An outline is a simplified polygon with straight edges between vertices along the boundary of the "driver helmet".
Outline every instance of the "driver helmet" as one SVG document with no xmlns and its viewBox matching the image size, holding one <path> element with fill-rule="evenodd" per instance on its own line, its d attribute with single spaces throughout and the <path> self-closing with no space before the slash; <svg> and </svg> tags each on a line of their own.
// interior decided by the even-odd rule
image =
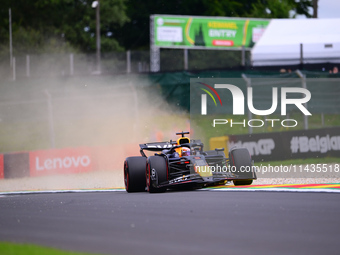
<svg viewBox="0 0 340 255">
<path fill-rule="evenodd" d="M 183 147 L 181 152 L 181 156 L 190 156 L 190 149 L 185 147 Z"/>
</svg>

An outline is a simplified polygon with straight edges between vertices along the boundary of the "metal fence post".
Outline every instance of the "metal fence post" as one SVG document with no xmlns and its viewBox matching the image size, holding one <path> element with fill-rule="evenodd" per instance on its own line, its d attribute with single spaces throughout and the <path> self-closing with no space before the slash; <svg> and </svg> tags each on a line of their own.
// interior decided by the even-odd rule
<svg viewBox="0 0 340 255">
<path fill-rule="evenodd" d="M 184 49 L 184 70 L 188 70 L 188 49 Z"/>
<path fill-rule="evenodd" d="M 74 56 L 72 52 L 70 55 L 70 74 L 71 76 L 74 75 Z"/>
<path fill-rule="evenodd" d="M 306 75 L 303 74 L 300 70 L 296 70 L 297 75 L 301 78 L 302 87 L 306 89 L 307 89 L 306 79 Z M 307 130 L 308 130 L 308 116 L 304 115 L 304 129 Z M 304 103 L 305 108 L 308 109 L 307 107 L 307 103 Z"/>
<path fill-rule="evenodd" d="M 246 46 L 242 45 L 242 55 L 241 59 L 242 57 L 241 62 L 242 67 L 245 67 L 245 61 L 246 63 L 245 58 L 245 54 L 246 56 L 245 51 L 245 47 Z"/>
<path fill-rule="evenodd" d="M 17 80 L 16 79 L 16 60 L 14 56 L 12 60 L 13 75 L 13 81 Z"/>
<path fill-rule="evenodd" d="M 131 53 L 129 49 L 126 53 L 126 64 L 127 62 L 126 71 L 127 73 L 131 73 Z"/>
<path fill-rule="evenodd" d="M 248 78 L 243 72 L 242 77 L 246 82 L 247 88 L 251 87 L 251 80 L 252 79 Z M 251 118 L 252 120 L 252 114 L 249 109 L 248 107 L 248 122 Z M 251 126 L 249 124 L 248 126 L 248 130 L 249 134 L 252 134 L 252 130 L 253 131 Z"/>
<path fill-rule="evenodd" d="M 26 55 L 26 76 L 29 77 L 30 77 L 30 56 L 28 55 Z"/>
</svg>

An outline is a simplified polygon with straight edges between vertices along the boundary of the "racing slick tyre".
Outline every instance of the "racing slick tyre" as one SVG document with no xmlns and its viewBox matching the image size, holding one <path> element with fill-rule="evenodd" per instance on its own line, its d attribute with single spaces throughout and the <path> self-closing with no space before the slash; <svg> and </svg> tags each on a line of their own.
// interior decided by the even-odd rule
<svg viewBox="0 0 340 255">
<path fill-rule="evenodd" d="M 146 183 L 145 175 L 146 161 L 146 157 L 138 156 L 134 156 L 136 157 L 127 157 L 124 163 L 124 178 L 125 188 L 127 192 L 140 192 L 145 191 Z"/>
<path fill-rule="evenodd" d="M 165 158 L 161 156 L 150 156 L 147 161 L 146 174 L 146 184 L 147 190 L 151 193 L 159 193 L 164 192 L 166 191 L 166 187 L 158 187 L 158 184 L 163 183 L 161 182 L 167 181 L 167 163 Z"/>
<path fill-rule="evenodd" d="M 230 164 L 236 168 L 236 174 L 238 175 L 238 179 L 237 180 L 233 180 L 233 182 L 235 186 L 242 185 L 251 185 L 253 181 L 253 179 L 256 179 L 255 173 L 254 173 L 252 164 L 252 160 L 248 150 L 245 148 L 238 148 L 231 150 L 229 153 Z"/>
</svg>

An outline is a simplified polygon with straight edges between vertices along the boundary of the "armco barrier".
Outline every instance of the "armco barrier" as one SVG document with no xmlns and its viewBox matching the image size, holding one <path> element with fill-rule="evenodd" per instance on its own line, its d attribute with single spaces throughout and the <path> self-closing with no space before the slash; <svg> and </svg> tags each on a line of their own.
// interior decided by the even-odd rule
<svg viewBox="0 0 340 255">
<path fill-rule="evenodd" d="M 27 152 L 19 152 L 21 153 L 16 153 L 4 154 L 3 161 L 4 159 L 4 178 L 18 178 L 27 177 L 30 175 L 29 166 L 29 153 Z"/>
<path fill-rule="evenodd" d="M 235 135 L 229 136 L 229 149 L 234 146 L 247 148 L 255 161 L 266 161 L 281 160 L 301 158 L 332 157 L 340 157 L 340 127 L 330 128 L 308 130 L 292 131 L 246 135 Z"/>
<path fill-rule="evenodd" d="M 74 174 L 101 170 L 118 171 L 123 169 L 123 163 L 126 157 L 140 155 L 138 145 L 134 144 L 130 144 L 126 145 L 116 145 L 101 147 L 83 147 L 58 149 L 40 150 L 27 152 L 0 154 L 0 179 L 7 178 L 17 178 L 64 174 Z"/>
</svg>

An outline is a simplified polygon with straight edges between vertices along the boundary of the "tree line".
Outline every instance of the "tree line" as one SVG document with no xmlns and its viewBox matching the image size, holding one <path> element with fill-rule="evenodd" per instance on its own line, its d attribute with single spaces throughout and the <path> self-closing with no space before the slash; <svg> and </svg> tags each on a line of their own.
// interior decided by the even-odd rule
<svg viewBox="0 0 340 255">
<path fill-rule="evenodd" d="M 293 18 L 297 15 L 304 15 L 310 18 L 314 0 L 183 0 L 162 1 L 149 0 L 100 0 L 100 22 L 101 48 L 102 52 L 106 52 L 130 50 L 147 50 L 149 46 L 149 20 L 151 14 L 195 15 L 207 16 L 246 17 L 259 18 Z M 92 6 L 93 0 L 2 0 L 0 11 L 0 57 L 8 57 L 9 47 L 9 9 L 11 7 L 12 19 L 13 54 L 30 54 L 75 52 L 94 53 L 96 48 L 96 12 Z"/>
</svg>

